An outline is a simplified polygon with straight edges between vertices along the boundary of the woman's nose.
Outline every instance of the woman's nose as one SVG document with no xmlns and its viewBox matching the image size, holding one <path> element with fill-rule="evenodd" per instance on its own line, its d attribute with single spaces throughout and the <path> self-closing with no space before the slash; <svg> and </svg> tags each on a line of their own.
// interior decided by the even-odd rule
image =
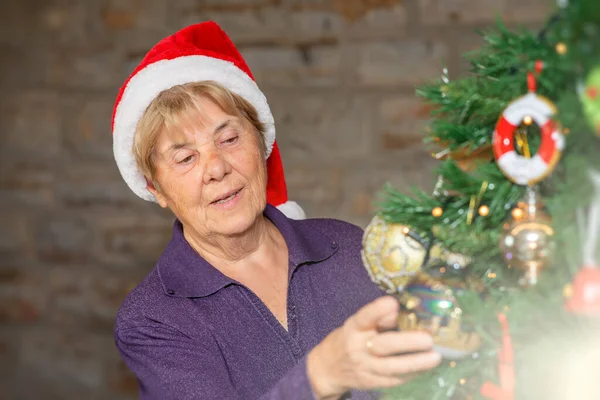
<svg viewBox="0 0 600 400">
<path fill-rule="evenodd" d="M 205 161 L 204 175 L 203 180 L 205 184 L 207 184 L 214 180 L 215 181 L 221 181 L 230 171 L 231 167 L 222 153 L 217 149 L 211 149 L 206 156 Z"/>
</svg>

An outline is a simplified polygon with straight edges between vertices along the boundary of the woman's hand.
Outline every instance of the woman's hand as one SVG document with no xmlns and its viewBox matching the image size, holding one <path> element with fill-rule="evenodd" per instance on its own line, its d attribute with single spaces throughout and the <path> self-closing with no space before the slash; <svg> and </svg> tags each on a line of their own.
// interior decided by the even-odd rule
<svg viewBox="0 0 600 400">
<path fill-rule="evenodd" d="M 310 352 L 307 358 L 307 372 L 317 399 L 336 399 L 350 389 L 372 389 L 398 386 L 407 380 L 408 374 L 431 369 L 440 364 L 441 356 L 432 350 L 433 346 L 432 336 L 424 332 L 401 332 L 388 330 L 395 328 L 398 316 L 398 303 L 393 297 L 384 296 L 366 305 L 353 315 L 339 328 L 330 333 L 325 339 Z"/>
</svg>

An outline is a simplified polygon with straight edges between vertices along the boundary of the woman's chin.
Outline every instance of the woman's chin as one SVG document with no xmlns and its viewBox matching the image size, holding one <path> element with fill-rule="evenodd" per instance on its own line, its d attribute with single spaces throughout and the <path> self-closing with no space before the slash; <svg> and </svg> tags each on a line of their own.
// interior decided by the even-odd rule
<svg viewBox="0 0 600 400">
<path fill-rule="evenodd" d="M 245 232 L 255 223 L 258 216 L 256 210 L 251 210 L 251 207 L 240 207 L 234 212 L 229 211 L 227 212 L 214 212 L 214 218 L 211 218 L 213 225 L 211 231 L 214 233 L 226 236 L 231 236 L 241 234 Z"/>
</svg>

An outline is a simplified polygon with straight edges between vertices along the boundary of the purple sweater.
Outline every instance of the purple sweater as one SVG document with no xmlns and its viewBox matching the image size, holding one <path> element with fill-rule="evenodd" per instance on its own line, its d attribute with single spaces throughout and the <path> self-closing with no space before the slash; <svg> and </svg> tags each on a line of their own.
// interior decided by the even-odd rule
<svg viewBox="0 0 600 400">
<path fill-rule="evenodd" d="M 286 241 L 289 252 L 288 331 L 284 329 L 271 312 L 252 291 L 221 273 L 198 255 L 184 238 L 181 222 L 175 221 L 173 236 L 154 269 L 125 299 L 116 317 L 115 335 L 116 345 L 125 361 L 138 378 L 141 399 L 169 400 L 202 399 L 274 399 L 297 400 L 314 398 L 306 370 L 306 354 L 363 305 L 384 294 L 369 278 L 362 264 L 360 255 L 362 230 L 352 224 L 330 219 L 290 220 L 273 206 L 267 206 L 264 213 L 280 231 Z M 352 399 L 376 399 L 376 393 L 352 392 Z"/>
</svg>

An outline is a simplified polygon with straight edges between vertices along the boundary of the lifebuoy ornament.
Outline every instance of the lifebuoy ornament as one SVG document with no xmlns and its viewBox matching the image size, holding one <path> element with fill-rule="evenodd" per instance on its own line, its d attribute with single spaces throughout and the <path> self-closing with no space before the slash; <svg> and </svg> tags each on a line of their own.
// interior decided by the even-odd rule
<svg viewBox="0 0 600 400">
<path fill-rule="evenodd" d="M 521 185 L 531 185 L 544 179 L 552 171 L 559 160 L 565 145 L 565 138 L 559 126 L 552 118 L 556 113 L 556 107 L 549 99 L 531 92 L 510 103 L 503 112 L 497 123 L 493 136 L 493 148 L 496 161 L 502 172 L 512 181 Z M 524 119 L 529 117 L 540 127 L 541 135 L 541 142 L 537 153 L 531 158 L 518 154 L 515 148 L 515 132 Z"/>
</svg>

